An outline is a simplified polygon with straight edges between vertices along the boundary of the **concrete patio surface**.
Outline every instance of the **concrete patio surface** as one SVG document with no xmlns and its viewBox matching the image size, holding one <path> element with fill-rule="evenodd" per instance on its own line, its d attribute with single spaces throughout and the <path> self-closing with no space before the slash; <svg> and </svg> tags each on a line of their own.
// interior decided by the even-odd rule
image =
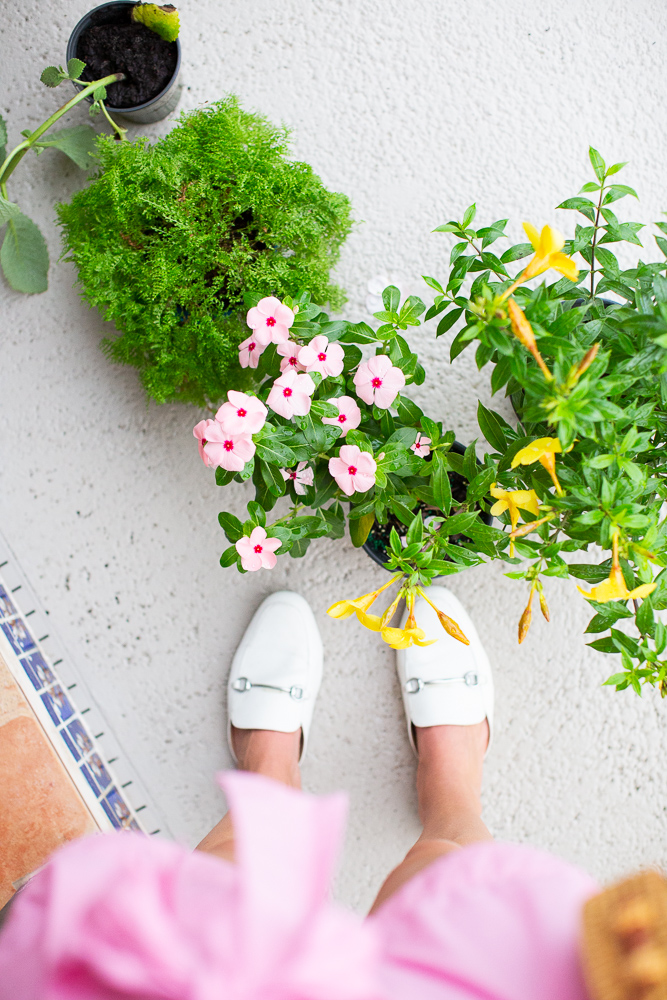
<svg viewBox="0 0 667 1000">
<path fill-rule="evenodd" d="M 294 588 L 312 603 L 325 640 L 326 670 L 303 779 L 308 791 L 349 790 L 352 810 L 336 895 L 362 912 L 418 833 L 413 771 L 391 651 L 356 623 L 329 620 L 324 611 L 333 600 L 366 592 L 385 575 L 348 541 L 314 543 L 304 560 L 281 559 L 276 570 L 241 576 L 217 564 L 225 541 L 216 521 L 219 509 L 242 513 L 250 492 L 237 485 L 223 493 L 199 460 L 191 429 L 200 414 L 187 407 L 147 405 L 134 371 L 109 365 L 97 346 L 109 329 L 77 296 L 74 268 L 61 263 L 53 207 L 83 184 L 81 172 L 53 150 L 24 161 L 11 180 L 10 195 L 43 227 L 52 256 L 49 291 L 33 298 L 14 293 L 0 280 L 0 524 L 67 643 L 86 669 L 89 683 L 176 837 L 193 846 L 219 817 L 225 805 L 212 776 L 231 762 L 225 745 L 225 678 L 234 649 L 260 600 L 275 589 Z M 350 195 L 358 225 L 344 248 L 337 276 L 350 295 L 345 316 L 366 318 L 367 281 L 380 272 L 398 271 L 420 291 L 420 274 L 442 275 L 451 240 L 430 230 L 476 200 L 481 221 L 510 217 L 510 234 L 518 240 L 523 219 L 573 232 L 574 217 L 553 207 L 591 178 L 586 149 L 591 142 L 609 160 L 631 160 L 620 180 L 637 187 L 642 202 L 622 201 L 618 214 L 643 221 L 663 218 L 667 148 L 664 109 L 667 10 L 658 0 L 559 0 L 490 2 L 441 0 L 262 0 L 226 5 L 210 0 L 182 0 L 181 9 L 185 88 L 181 108 L 189 109 L 233 90 L 246 106 L 294 128 L 294 154 L 312 163 L 327 185 Z M 495 835 L 548 848 L 606 879 L 643 864 L 667 863 L 667 702 L 600 687 L 616 662 L 584 647 L 588 607 L 567 581 L 549 582 L 550 625 L 538 618 L 521 648 L 515 642 L 526 590 L 495 564 L 450 579 L 477 624 L 495 666 L 497 725 L 485 779 L 485 817 Z M 38 82 L 43 66 L 63 61 L 68 32 L 91 5 L 85 0 L 10 0 L 4 5 L 2 104 L 13 146 L 21 130 L 43 121 L 60 100 Z M 478 398 L 490 406 L 488 371 L 477 372 L 470 352 L 449 365 L 447 337 L 436 341 L 432 324 L 412 337 L 427 365 L 427 382 L 416 395 L 465 442 L 479 436 L 475 415 Z M 130 133 L 161 136 L 168 123 L 130 128 Z M 80 107 L 66 124 L 87 120 Z M 492 404 L 510 417 L 504 399 Z"/>
</svg>

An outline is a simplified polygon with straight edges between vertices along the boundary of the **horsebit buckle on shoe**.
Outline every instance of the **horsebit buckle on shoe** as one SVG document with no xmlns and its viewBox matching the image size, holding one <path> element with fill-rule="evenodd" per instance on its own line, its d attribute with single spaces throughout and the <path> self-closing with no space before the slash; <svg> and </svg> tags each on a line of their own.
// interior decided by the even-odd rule
<svg viewBox="0 0 667 1000">
<path fill-rule="evenodd" d="M 405 691 L 410 694 L 415 694 L 422 690 L 425 685 L 433 685 L 462 682 L 469 686 L 475 686 L 479 684 L 479 677 L 474 671 L 469 671 L 461 677 L 454 677 L 438 679 L 430 679 L 426 680 L 416 677 L 410 678 L 404 685 Z"/>
<path fill-rule="evenodd" d="M 301 687 L 294 685 L 289 688 L 285 688 L 268 684 L 258 683 L 252 683 L 248 678 L 240 677 L 233 681 L 231 686 L 233 690 L 242 693 L 250 690 L 253 688 L 263 688 L 289 694 L 293 700 L 302 700 L 304 697 L 304 691 Z"/>
</svg>

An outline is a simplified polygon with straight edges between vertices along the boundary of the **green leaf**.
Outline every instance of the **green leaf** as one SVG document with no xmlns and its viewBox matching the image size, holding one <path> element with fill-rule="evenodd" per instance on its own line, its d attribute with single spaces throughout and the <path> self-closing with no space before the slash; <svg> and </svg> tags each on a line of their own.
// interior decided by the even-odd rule
<svg viewBox="0 0 667 1000">
<path fill-rule="evenodd" d="M 167 42 L 174 42 L 179 37 L 179 16 L 175 7 L 170 4 L 161 6 L 150 3 L 137 3 L 132 9 L 132 20 L 143 24 L 156 33 Z"/>
<path fill-rule="evenodd" d="M 3 225 L 9 218 L 21 215 L 20 207 L 14 203 L 8 201 L 1 196 L 0 197 L 0 225 Z"/>
<path fill-rule="evenodd" d="M 84 62 L 77 58 L 71 58 L 67 64 L 67 73 L 70 80 L 75 80 L 79 79 L 86 65 Z"/>
<path fill-rule="evenodd" d="M 462 221 L 462 228 L 467 229 L 474 219 L 476 214 L 476 204 L 474 203 L 468 207 L 465 212 Z"/>
<path fill-rule="evenodd" d="M 423 540 L 423 525 L 421 511 L 418 511 L 408 529 L 406 536 L 406 540 L 409 546 L 410 544 L 417 543 L 421 544 Z"/>
<path fill-rule="evenodd" d="M 628 195 L 630 195 L 638 199 L 638 196 L 636 192 L 633 188 L 626 185 L 611 185 L 605 193 L 603 200 L 603 205 L 608 205 Z"/>
<path fill-rule="evenodd" d="M 436 336 L 439 337 L 449 330 L 460 317 L 464 310 L 458 307 L 450 310 L 444 315 L 438 324 Z"/>
<path fill-rule="evenodd" d="M 360 344 L 374 343 L 379 339 L 374 331 L 367 323 L 361 322 L 354 325 L 348 325 L 347 331 L 338 338 L 341 343 Z"/>
<path fill-rule="evenodd" d="M 596 209 L 594 203 L 589 199 L 578 196 L 566 200 L 557 206 L 560 209 L 566 209 L 578 211 L 591 221 L 594 221 Z"/>
<path fill-rule="evenodd" d="M 617 654 L 619 651 L 612 638 L 610 636 L 595 640 L 591 643 L 587 643 L 588 646 L 600 652 L 611 654 Z"/>
<path fill-rule="evenodd" d="M 8 218 L 7 229 L 0 253 L 0 261 L 6 279 L 12 288 L 18 291 L 30 294 L 36 294 L 46 291 L 48 284 L 48 276 L 49 258 L 45 240 L 36 224 L 22 213 Z"/>
<path fill-rule="evenodd" d="M 220 565 L 223 567 L 228 567 L 236 563 L 238 558 L 238 554 L 234 545 L 230 545 L 222 554 L 220 558 Z"/>
<path fill-rule="evenodd" d="M 570 563 L 568 567 L 570 575 L 576 578 L 592 584 L 597 584 L 608 578 L 609 573 L 609 566 L 601 566 L 594 564 Z"/>
<path fill-rule="evenodd" d="M 423 415 L 422 410 L 411 400 L 407 397 L 399 396 L 395 405 L 400 420 L 404 423 L 410 425 L 419 426 Z"/>
<path fill-rule="evenodd" d="M 597 178 L 601 182 L 603 181 L 605 174 L 605 163 L 601 155 L 592 145 L 589 149 L 589 158 Z"/>
<path fill-rule="evenodd" d="M 507 447 L 507 441 L 498 415 L 495 412 L 488 410 L 479 400 L 478 405 L 477 416 L 479 427 L 488 443 L 499 453 L 503 453 Z"/>
<path fill-rule="evenodd" d="M 418 318 L 426 309 L 425 305 L 419 297 L 414 295 L 408 297 L 403 304 L 400 310 L 399 317 L 400 322 L 408 326 L 416 326 L 420 325 Z"/>
<path fill-rule="evenodd" d="M 446 516 L 449 512 L 452 500 L 451 489 L 446 460 L 440 451 L 433 453 L 431 464 L 432 465 L 431 480 L 431 484 L 436 505 Z"/>
<path fill-rule="evenodd" d="M 530 255 L 535 251 L 531 243 L 521 243 L 512 247 L 503 253 L 500 259 L 503 264 L 510 263 Z"/>
<path fill-rule="evenodd" d="M 611 176 L 616 173 L 620 171 L 622 168 L 626 166 L 628 161 L 617 163 L 608 168 L 607 172 L 607 176 Z"/>
<path fill-rule="evenodd" d="M 241 522 L 238 518 L 231 514 L 226 512 L 220 512 L 218 516 L 219 523 L 223 529 L 228 540 L 233 543 L 240 539 L 243 535 L 243 527 Z"/>
<path fill-rule="evenodd" d="M 273 463 L 285 467 L 290 467 L 296 464 L 296 457 L 292 449 L 274 438 L 270 438 L 257 442 L 256 452 L 258 457 L 269 464 Z"/>
<path fill-rule="evenodd" d="M 58 149 L 70 158 L 83 170 L 91 168 L 94 164 L 90 157 L 96 153 L 96 133 L 92 126 L 82 124 L 49 133 L 34 144 L 40 147 L 53 147 Z"/>
<path fill-rule="evenodd" d="M 484 497 L 497 477 L 497 470 L 493 467 L 483 469 L 470 481 L 467 492 L 467 498 L 468 502 L 474 502 Z"/>
<path fill-rule="evenodd" d="M 274 495 L 278 497 L 284 495 L 286 487 L 286 482 L 283 477 L 278 466 L 259 459 L 259 467 L 264 482 L 269 491 Z"/>
<path fill-rule="evenodd" d="M 98 86 L 93 92 L 93 98 L 95 103 L 106 100 L 107 98 L 107 92 L 105 86 Z"/>
<path fill-rule="evenodd" d="M 50 66 L 45 68 L 40 77 L 41 82 L 50 88 L 56 88 L 65 78 L 62 70 L 54 66 Z"/>
<path fill-rule="evenodd" d="M 227 485 L 233 481 L 235 474 L 233 471 L 226 470 L 221 467 L 217 467 L 215 471 L 215 478 L 217 486 L 223 486 Z"/>
<path fill-rule="evenodd" d="M 396 286 L 390 285 L 382 291 L 382 298 L 385 309 L 390 313 L 398 313 L 400 302 L 400 291 Z"/>
<path fill-rule="evenodd" d="M 264 510 L 260 504 L 255 501 L 250 501 L 247 505 L 247 509 L 250 517 L 256 524 L 264 528 L 266 524 L 266 515 Z"/>
<path fill-rule="evenodd" d="M 293 558 L 302 558 L 306 553 L 311 541 L 311 538 L 304 537 L 293 542 L 289 551 L 289 555 Z"/>
<path fill-rule="evenodd" d="M 363 546 L 366 541 L 375 521 L 375 516 L 373 511 L 360 517 L 349 521 L 350 536 L 353 546 L 359 548 Z"/>
</svg>

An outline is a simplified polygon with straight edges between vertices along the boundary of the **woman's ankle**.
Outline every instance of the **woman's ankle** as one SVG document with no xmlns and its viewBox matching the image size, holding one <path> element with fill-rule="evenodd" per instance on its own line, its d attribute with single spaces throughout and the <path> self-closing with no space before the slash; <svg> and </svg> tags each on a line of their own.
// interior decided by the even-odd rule
<svg viewBox="0 0 667 1000">
<path fill-rule="evenodd" d="M 232 727 L 232 743 L 237 757 L 239 769 L 264 775 L 292 787 L 301 788 L 299 764 L 299 758 L 301 746 L 301 729 L 291 733 L 286 733 L 270 730 L 251 730 Z"/>
<path fill-rule="evenodd" d="M 419 762 L 417 780 L 419 811 L 426 835 L 458 841 L 462 831 L 478 827 L 481 822 L 481 789 L 483 760 L 488 740 L 488 725 L 486 721 L 472 726 L 439 726 L 416 729 Z"/>
</svg>

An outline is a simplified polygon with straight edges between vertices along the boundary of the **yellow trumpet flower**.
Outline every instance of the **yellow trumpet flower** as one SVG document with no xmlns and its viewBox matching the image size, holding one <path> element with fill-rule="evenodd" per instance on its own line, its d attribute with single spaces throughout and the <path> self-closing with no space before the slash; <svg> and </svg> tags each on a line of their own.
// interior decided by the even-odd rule
<svg viewBox="0 0 667 1000">
<path fill-rule="evenodd" d="M 344 600 L 336 602 L 327 610 L 327 614 L 333 618 L 342 619 L 347 618 L 356 613 L 358 618 L 362 613 L 365 617 L 374 618 L 377 616 L 366 616 L 365 613 L 380 594 L 394 583 L 402 574 L 398 573 L 391 577 L 385 585 L 370 593 L 353 600 Z"/>
<path fill-rule="evenodd" d="M 563 452 L 558 438 L 551 438 L 545 437 L 536 440 L 516 453 L 512 460 L 511 467 L 515 468 L 518 464 L 527 465 L 532 464 L 538 460 L 549 473 L 559 496 L 563 491 L 558 480 L 555 469 L 555 454 Z"/>
<path fill-rule="evenodd" d="M 457 623 L 434 605 L 423 590 L 418 587 L 417 592 L 423 597 L 436 613 L 441 625 L 450 636 L 469 646 L 469 641 Z"/>
<path fill-rule="evenodd" d="M 612 565 L 609 578 L 588 592 L 580 587 L 576 588 L 587 598 L 603 604 L 614 600 L 621 600 L 626 601 L 632 598 L 645 598 L 658 586 L 655 582 L 641 585 L 629 591 L 626 584 L 619 561 L 618 548 L 618 535 L 614 534 L 612 545 Z"/>
<path fill-rule="evenodd" d="M 414 612 L 415 593 L 412 589 L 408 594 L 407 601 L 409 613 L 404 628 L 398 628 L 390 627 L 387 623 L 381 630 L 381 638 L 394 649 L 404 649 L 413 644 L 419 646 L 425 646 L 435 643 L 438 639 L 426 640 L 424 631 L 416 623 Z M 386 621 L 389 622 L 393 616 L 394 610 L 391 614 L 387 616 Z"/>
<path fill-rule="evenodd" d="M 524 640 L 529 630 L 532 619 L 532 602 L 535 589 L 535 584 L 531 588 L 527 605 L 523 612 L 518 625 L 518 643 L 521 644 Z"/>
<path fill-rule="evenodd" d="M 510 542 L 510 557 L 514 556 L 514 540 L 512 536 L 516 530 L 520 515 L 520 509 L 526 510 L 535 515 L 539 513 L 539 500 L 534 490 L 518 490 L 510 491 L 502 489 L 494 483 L 490 489 L 490 493 L 497 501 L 490 510 L 491 516 L 498 516 L 504 512 L 509 510 L 512 531 Z"/>
<path fill-rule="evenodd" d="M 536 253 L 524 270 L 521 280 L 527 280 L 552 268 L 558 271 L 570 280 L 575 281 L 578 275 L 578 270 L 573 260 L 562 252 L 565 240 L 561 233 L 546 224 L 539 235 L 535 226 L 525 221 L 523 228 Z"/>
<path fill-rule="evenodd" d="M 536 340 L 531 326 L 524 313 L 513 298 L 508 301 L 508 311 L 510 319 L 512 331 L 517 338 L 529 351 L 533 356 L 543 373 L 547 381 L 553 381 L 553 376 L 543 359 L 538 349 Z"/>
</svg>

